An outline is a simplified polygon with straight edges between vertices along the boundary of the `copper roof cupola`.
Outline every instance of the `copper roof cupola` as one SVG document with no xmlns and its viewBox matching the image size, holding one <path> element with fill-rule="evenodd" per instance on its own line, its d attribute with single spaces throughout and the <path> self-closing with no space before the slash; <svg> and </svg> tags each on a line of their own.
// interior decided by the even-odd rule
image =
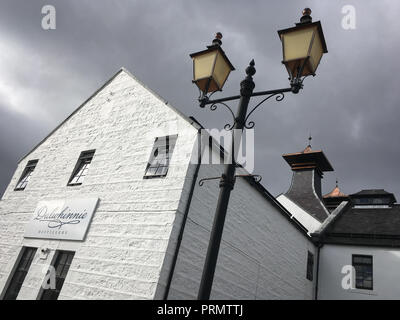
<svg viewBox="0 0 400 320">
<path fill-rule="evenodd" d="M 310 143 L 303 151 L 295 153 L 284 154 L 283 157 L 292 169 L 293 173 L 291 185 L 285 196 L 311 215 L 320 222 L 323 222 L 329 214 L 329 212 L 323 203 L 321 191 L 321 180 L 323 176 L 323 172 L 329 171 L 333 171 L 332 167 L 322 150 L 313 150 Z M 311 143 L 311 137 L 309 139 Z"/>
<path fill-rule="evenodd" d="M 336 185 L 334 189 L 330 192 L 323 196 L 323 200 L 325 204 L 325 205 L 331 213 L 342 201 L 347 201 L 350 199 L 348 195 L 344 194 L 340 189 L 338 185 L 338 180 L 336 180 Z"/>
</svg>

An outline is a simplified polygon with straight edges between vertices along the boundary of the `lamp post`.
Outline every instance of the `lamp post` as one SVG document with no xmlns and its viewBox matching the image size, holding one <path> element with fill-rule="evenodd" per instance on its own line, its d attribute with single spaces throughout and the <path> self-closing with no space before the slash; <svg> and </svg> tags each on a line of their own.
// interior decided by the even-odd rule
<svg viewBox="0 0 400 320">
<path fill-rule="evenodd" d="M 289 92 L 296 94 L 302 89 L 305 76 L 314 75 L 322 56 L 327 50 L 320 22 L 312 22 L 311 9 L 305 8 L 299 23 L 294 27 L 277 31 L 282 43 L 283 53 L 283 63 L 288 71 L 290 83 L 290 87 L 281 89 L 257 92 L 253 92 L 255 85 L 253 77 L 256 72 L 254 60 L 252 60 L 246 70 L 246 78 L 240 82 L 240 95 L 210 100 L 210 96 L 217 91 L 221 91 L 230 73 L 234 68 L 222 49 L 221 33 L 217 33 L 211 45 L 207 49 L 190 55 L 193 60 L 193 81 L 198 87 L 200 91 L 199 104 L 203 108 L 208 104 L 213 111 L 218 103 L 228 108 L 233 116 L 233 124 L 224 126 L 229 130 L 235 129 L 242 130 L 254 127 L 255 123 L 248 120 L 250 115 L 264 102 L 273 97 L 280 102 L 284 97 L 284 93 Z M 234 143 L 232 142 L 231 151 L 232 161 L 226 166 L 219 183 L 220 191 L 208 247 L 198 295 L 198 300 L 208 300 L 210 296 L 227 209 L 231 192 L 234 188 L 236 165 L 235 161 L 237 150 L 233 150 Z M 248 107 L 251 97 L 264 96 L 266 97 L 248 113 Z M 225 102 L 239 99 L 236 116 Z"/>
</svg>

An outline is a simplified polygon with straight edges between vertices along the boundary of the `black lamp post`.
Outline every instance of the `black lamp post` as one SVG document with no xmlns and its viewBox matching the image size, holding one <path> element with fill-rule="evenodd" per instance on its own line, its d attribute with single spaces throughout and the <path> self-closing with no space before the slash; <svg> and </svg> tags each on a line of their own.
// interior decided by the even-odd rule
<svg viewBox="0 0 400 320">
<path fill-rule="evenodd" d="M 283 62 L 289 74 L 290 87 L 281 89 L 258 92 L 253 92 L 255 85 L 253 77 L 256 72 L 254 60 L 252 60 L 246 70 L 246 77 L 240 84 L 240 95 L 218 99 L 210 100 L 210 96 L 217 91 L 221 91 L 230 73 L 234 68 L 222 49 L 221 33 L 217 33 L 212 45 L 208 46 L 206 50 L 191 54 L 193 61 L 193 81 L 198 87 L 201 93 L 199 99 L 200 107 L 204 108 L 206 105 L 210 105 L 211 110 L 215 110 L 218 103 L 229 109 L 234 118 L 233 124 L 224 126 L 227 130 L 237 129 L 242 130 L 252 128 L 256 124 L 252 121 L 248 121 L 249 116 L 264 102 L 274 96 L 277 101 L 282 101 L 285 92 L 298 93 L 303 87 L 304 78 L 310 75 L 314 76 L 322 55 L 327 52 L 325 41 L 320 22 L 312 22 L 310 8 L 303 9 L 303 15 L 295 27 L 277 31 L 282 43 L 283 53 Z M 204 267 L 198 295 L 199 300 L 208 300 L 210 296 L 227 209 L 231 192 L 234 187 L 236 166 L 235 162 L 237 150 L 233 150 L 233 143 L 231 149 L 232 162 L 226 165 L 225 171 L 220 178 L 220 191 Z M 250 98 L 257 96 L 267 96 L 259 103 L 248 113 Z M 236 116 L 225 102 L 240 99 Z"/>
</svg>

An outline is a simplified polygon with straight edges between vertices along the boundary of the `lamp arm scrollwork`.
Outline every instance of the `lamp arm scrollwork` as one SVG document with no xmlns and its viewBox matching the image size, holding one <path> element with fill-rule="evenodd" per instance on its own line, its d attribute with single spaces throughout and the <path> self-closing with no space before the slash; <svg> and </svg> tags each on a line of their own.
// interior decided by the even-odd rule
<svg viewBox="0 0 400 320">
<path fill-rule="evenodd" d="M 248 120 L 252 113 L 261 105 L 266 101 L 275 96 L 275 100 L 278 101 L 278 102 L 283 100 L 284 98 L 284 93 L 282 92 L 276 92 L 278 93 L 273 93 L 269 95 L 256 105 L 247 115 L 245 119 L 245 128 L 250 129 L 254 127 L 255 126 L 255 122 L 253 121 L 249 121 L 248 123 Z"/>
<path fill-rule="evenodd" d="M 251 130 L 255 125 L 255 121 L 247 121 L 252 113 L 261 105 L 266 101 L 275 96 L 275 100 L 279 102 L 283 100 L 286 92 L 296 93 L 302 88 L 302 84 L 304 80 L 307 76 L 300 78 L 296 78 L 296 83 L 292 82 L 290 88 L 286 88 L 266 91 L 255 92 L 251 94 L 251 97 L 267 96 L 257 104 L 247 115 L 244 122 L 245 123 L 244 127 Z M 240 99 L 241 96 L 232 96 L 218 99 L 210 100 L 208 96 L 203 96 L 200 100 L 200 107 L 204 108 L 206 105 L 210 105 L 210 110 L 214 112 L 217 108 L 217 105 L 222 105 L 227 108 L 232 116 L 233 120 L 233 124 L 226 124 L 224 127 L 225 130 L 232 130 L 236 123 L 236 118 L 232 109 L 224 102 Z"/>
<path fill-rule="evenodd" d="M 233 111 L 232 110 L 228 105 L 223 102 L 215 102 L 210 105 L 210 109 L 211 111 L 215 111 L 217 109 L 218 105 L 222 105 L 228 109 L 228 110 L 232 116 L 233 120 L 233 123 L 231 124 L 227 123 L 224 127 L 225 130 L 232 130 L 236 122 L 236 118 Z"/>
</svg>

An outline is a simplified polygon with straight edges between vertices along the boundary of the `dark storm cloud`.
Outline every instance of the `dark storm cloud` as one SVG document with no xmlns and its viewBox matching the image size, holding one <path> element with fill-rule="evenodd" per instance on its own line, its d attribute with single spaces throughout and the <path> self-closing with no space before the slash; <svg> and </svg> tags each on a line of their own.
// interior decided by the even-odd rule
<svg viewBox="0 0 400 320">
<path fill-rule="evenodd" d="M 221 127 L 228 116 L 223 110 L 211 111 L 199 109 L 196 103 L 197 91 L 191 83 L 191 64 L 188 54 L 203 49 L 211 41 L 216 30 L 224 33 L 223 48 L 237 69 L 228 80 L 223 95 L 236 94 L 248 62 L 254 57 L 256 64 L 256 90 L 265 90 L 287 86 L 287 76 L 281 63 L 281 49 L 276 30 L 292 26 L 299 18 L 302 8 L 309 6 L 313 9 L 313 19 L 322 21 L 329 52 L 323 59 L 315 78 L 306 79 L 304 91 L 297 95 L 287 95 L 283 101 L 266 104 L 256 113 L 256 172 L 263 176 L 263 184 L 274 194 L 286 191 L 290 182 L 290 170 L 281 157 L 282 153 L 299 151 L 305 147 L 309 131 L 313 136 L 313 148 L 322 148 L 336 170 L 325 175 L 324 192 L 334 187 L 334 180 L 337 176 L 344 191 L 350 193 L 371 187 L 384 188 L 400 196 L 400 184 L 396 170 L 399 153 L 400 130 L 398 124 L 400 114 L 398 89 L 399 85 L 397 59 L 400 44 L 398 40 L 399 20 L 395 15 L 400 6 L 396 1 L 224 1 L 76 1 L 27 1 L 3 0 L 0 6 L 0 68 L 1 162 L 1 184 L 5 185 L 16 165 L 16 159 L 30 148 L 69 114 L 120 67 L 124 66 L 186 115 L 193 115 L 206 127 Z M 41 7 L 46 4 L 53 4 L 57 12 L 57 30 L 47 31 L 41 29 Z M 350 4 L 356 8 L 356 30 L 345 30 L 341 27 L 342 7 Z"/>
<path fill-rule="evenodd" d="M 42 137 L 46 134 L 45 128 L 38 127 L 38 123 L 27 117 L 12 111 L 7 111 L 3 104 L 0 100 L 0 162 L 1 166 L 0 173 L 0 194 L 2 195 L 11 178 L 14 171 L 16 169 L 18 160 Z"/>
</svg>

